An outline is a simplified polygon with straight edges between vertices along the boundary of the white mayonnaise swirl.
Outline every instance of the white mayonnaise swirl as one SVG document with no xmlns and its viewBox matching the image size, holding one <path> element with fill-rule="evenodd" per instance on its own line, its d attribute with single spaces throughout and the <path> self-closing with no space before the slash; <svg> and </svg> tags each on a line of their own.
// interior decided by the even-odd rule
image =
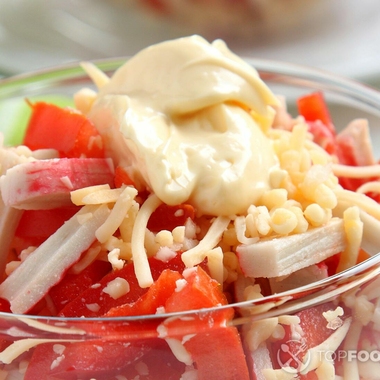
<svg viewBox="0 0 380 380">
<path fill-rule="evenodd" d="M 277 163 L 276 156 L 264 132 L 270 127 L 274 112 L 270 106 L 277 104 L 277 99 L 259 77 L 257 71 L 230 51 L 222 41 L 218 40 L 211 44 L 199 36 L 191 36 L 157 44 L 143 50 L 128 61 L 115 73 L 108 83 L 101 87 L 89 115 L 104 137 L 109 153 L 118 164 L 124 166 L 139 188 L 146 187 L 155 193 L 165 204 L 174 205 L 185 202 L 192 203 L 200 214 L 215 215 L 228 215 L 244 213 L 248 206 L 257 202 L 264 190 L 269 188 L 269 172 Z"/>
</svg>

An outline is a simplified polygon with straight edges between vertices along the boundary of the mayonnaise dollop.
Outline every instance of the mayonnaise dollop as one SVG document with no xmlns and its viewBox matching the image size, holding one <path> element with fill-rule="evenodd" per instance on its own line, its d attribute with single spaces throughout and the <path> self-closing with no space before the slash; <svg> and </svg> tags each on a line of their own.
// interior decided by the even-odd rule
<svg viewBox="0 0 380 380">
<path fill-rule="evenodd" d="M 191 36 L 157 44 L 143 50 L 128 61 L 115 73 L 108 83 L 101 87 L 89 115 L 105 139 L 106 146 L 116 163 L 125 167 L 138 187 L 146 187 L 155 193 L 165 204 L 174 205 L 189 201 L 201 215 L 231 215 L 245 212 L 248 206 L 257 202 L 263 192 L 270 187 L 269 180 L 270 170 L 277 165 L 276 156 L 269 141 L 264 132 L 270 127 L 274 112 L 270 106 L 277 104 L 277 99 L 260 78 L 256 70 L 231 52 L 222 41 L 218 40 L 211 44 L 199 36 Z"/>
</svg>

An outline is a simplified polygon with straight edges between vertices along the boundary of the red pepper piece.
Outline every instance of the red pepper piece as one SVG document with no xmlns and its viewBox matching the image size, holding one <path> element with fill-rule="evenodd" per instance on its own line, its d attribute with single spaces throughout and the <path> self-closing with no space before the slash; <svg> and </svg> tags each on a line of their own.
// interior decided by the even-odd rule
<svg viewBox="0 0 380 380">
<path fill-rule="evenodd" d="M 67 273 L 61 281 L 50 289 L 49 295 L 56 309 L 57 313 L 69 302 L 102 278 L 113 269 L 112 268 L 109 262 L 98 260 L 96 260 L 78 274 Z"/>
<path fill-rule="evenodd" d="M 154 232 L 157 232 L 163 230 L 167 230 L 172 231 L 176 227 L 185 225 L 188 218 L 193 219 L 195 218 L 195 211 L 194 207 L 188 204 L 184 204 L 176 206 L 170 206 L 163 204 L 157 208 L 151 216 L 148 222 L 148 229 Z"/>
<path fill-rule="evenodd" d="M 331 116 L 323 94 L 320 90 L 306 95 L 302 96 L 297 99 L 297 103 L 299 114 L 303 116 L 307 122 L 314 122 L 319 120 L 328 128 L 333 135 L 335 134 L 335 128 L 333 124 Z"/>
<path fill-rule="evenodd" d="M 68 108 L 62 108 L 55 105 L 42 102 L 37 102 L 31 105 L 32 109 L 32 114 L 29 121 L 23 143 L 33 150 L 46 148 L 50 148 L 58 150 L 61 156 L 71 158 L 80 157 L 103 158 L 105 154 L 103 144 L 102 138 L 93 123 L 84 115 L 75 110 Z"/>
<path fill-rule="evenodd" d="M 158 308 L 164 306 L 168 298 L 172 295 L 176 288 L 176 281 L 184 278 L 178 272 L 167 269 L 165 269 L 154 283 L 150 287 L 148 291 L 135 302 L 121 305 L 110 309 L 105 315 L 106 317 L 144 315 L 155 314 Z"/>
<path fill-rule="evenodd" d="M 89 288 L 75 298 L 64 307 L 59 314 L 60 316 L 73 317 L 93 317 L 102 316 L 108 312 L 111 308 L 121 305 L 136 302 L 149 289 L 140 287 L 136 278 L 133 263 L 126 265 L 121 269 L 113 271 L 102 278 L 99 282 L 100 286 Z M 181 273 L 185 267 L 181 259 L 179 254 L 166 263 L 151 257 L 149 261 L 153 279 L 157 280 L 161 273 L 166 269 L 171 269 Z M 103 291 L 107 284 L 118 277 L 127 280 L 130 288 L 129 292 L 119 298 L 115 299 Z"/>
<path fill-rule="evenodd" d="M 188 336 L 183 345 L 193 360 L 197 369 L 198 379 L 202 380 L 237 379 L 242 380 L 249 379 L 248 367 L 239 334 L 236 328 L 228 325 L 234 314 L 232 307 L 213 312 L 192 316 L 187 320 L 183 317 L 163 324 L 168 332 L 168 337 L 174 337 L 183 342 L 183 337 Z M 165 311 L 170 312 L 199 309 L 227 305 L 227 300 L 218 283 L 209 276 L 200 266 L 191 270 L 185 277 L 186 283 L 181 290 L 174 293 L 166 302 Z"/>
</svg>

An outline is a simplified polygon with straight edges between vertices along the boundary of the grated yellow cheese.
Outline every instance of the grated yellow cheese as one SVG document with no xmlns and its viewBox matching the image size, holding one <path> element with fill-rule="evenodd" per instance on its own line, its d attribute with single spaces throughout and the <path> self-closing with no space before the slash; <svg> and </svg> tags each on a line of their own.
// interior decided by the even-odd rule
<svg viewBox="0 0 380 380">
<path fill-rule="evenodd" d="M 224 232 L 227 228 L 230 222 L 230 218 L 222 216 L 219 216 L 214 220 L 206 234 L 199 244 L 193 248 L 187 251 L 183 252 L 182 259 L 185 264 L 188 268 L 192 267 L 200 263 L 205 259 L 206 253 L 216 247 L 220 240 Z"/>
<path fill-rule="evenodd" d="M 45 339 L 25 338 L 27 339 L 22 339 L 15 341 L 0 353 L 0 361 L 5 364 L 9 364 L 23 353 L 40 344 L 47 343 L 52 343 L 57 342 L 61 343 L 64 342 L 68 342 L 72 343 L 81 341 L 82 340 L 70 339 Z"/>
<path fill-rule="evenodd" d="M 363 231 L 363 223 L 360 219 L 359 207 L 354 206 L 346 209 L 343 214 L 344 225 L 344 229 L 346 237 L 348 243 L 344 251 L 342 252 L 337 270 L 339 272 L 349 268 L 355 265 L 357 261 L 358 256 L 362 241 Z"/>
<path fill-rule="evenodd" d="M 113 248 L 108 254 L 108 260 L 111 264 L 114 271 L 115 270 L 122 269 L 124 265 L 124 260 L 120 259 L 120 249 L 118 248 Z"/>
<path fill-rule="evenodd" d="M 126 187 L 122 192 L 118 198 L 109 216 L 106 220 L 97 230 L 95 234 L 98 241 L 102 243 L 106 242 L 114 234 L 121 224 L 127 214 L 129 209 L 132 205 L 137 194 L 137 189 L 130 187 Z"/>
<path fill-rule="evenodd" d="M 107 294 L 114 299 L 118 299 L 126 294 L 130 291 L 130 286 L 127 280 L 123 278 L 119 277 L 117 277 L 111 281 L 104 287 L 102 291 Z"/>
<path fill-rule="evenodd" d="M 151 195 L 143 204 L 139 212 L 136 217 L 135 223 L 133 229 L 131 241 L 132 255 L 136 277 L 137 277 L 140 287 L 145 288 L 150 286 L 153 282 L 152 275 L 150 269 L 149 264 L 144 245 L 145 237 L 145 233 L 150 216 L 154 211 L 162 202 L 157 196 Z"/>
<path fill-rule="evenodd" d="M 97 185 L 83 188 L 75 190 L 70 193 L 72 203 L 79 206 L 84 204 L 83 202 L 83 198 L 99 191 L 105 190 L 109 190 L 110 188 L 111 187 L 107 184 L 103 184 L 105 185 Z"/>
</svg>

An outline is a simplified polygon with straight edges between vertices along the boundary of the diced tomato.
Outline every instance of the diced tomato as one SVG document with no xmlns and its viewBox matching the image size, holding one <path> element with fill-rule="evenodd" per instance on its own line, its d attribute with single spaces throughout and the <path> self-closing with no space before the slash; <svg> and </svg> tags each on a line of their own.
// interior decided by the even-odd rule
<svg viewBox="0 0 380 380">
<path fill-rule="evenodd" d="M 25 134 L 23 143 L 33 150 L 47 148 L 57 149 L 62 157 L 82 157 L 103 158 L 105 154 L 103 146 L 102 138 L 94 125 L 87 117 L 75 110 L 68 108 L 62 108 L 55 105 L 42 102 L 31 103 L 32 112 L 27 129 Z"/>
<path fill-rule="evenodd" d="M 205 380 L 234 379 L 238 380 L 249 379 L 248 369 L 244 352 L 238 331 L 235 327 L 219 327 L 215 328 L 210 328 L 210 332 L 202 332 L 189 339 L 184 345 L 186 349 L 190 354 L 196 365 L 199 380 Z"/>
<path fill-rule="evenodd" d="M 359 252 L 357 260 L 357 264 L 358 264 L 366 260 L 371 257 L 367 252 L 362 249 L 360 249 Z"/>
<path fill-rule="evenodd" d="M 186 377 L 182 377 L 186 369 L 186 365 L 176 358 L 168 345 L 160 339 L 160 342 L 156 344 L 152 349 L 140 359 L 142 360 L 132 364 L 123 370 L 119 375 L 124 375 L 127 379 L 150 380 L 177 380 Z"/>
<path fill-rule="evenodd" d="M 115 176 L 114 181 L 115 187 L 119 188 L 123 185 L 134 185 L 134 183 L 126 171 L 121 166 L 117 166 L 115 169 Z"/>
<path fill-rule="evenodd" d="M 332 155 L 336 155 L 336 144 L 335 137 L 336 133 L 328 107 L 325 101 L 323 93 L 318 91 L 300 97 L 297 99 L 297 103 L 299 114 L 304 117 L 304 118 L 307 123 L 309 131 L 314 136 L 314 141 Z"/>
<path fill-rule="evenodd" d="M 323 94 L 321 91 L 316 91 L 300 97 L 297 99 L 297 103 L 299 114 L 303 116 L 307 122 L 312 122 L 321 121 L 328 129 L 334 136 L 335 132 L 335 128 L 333 124 L 331 116 Z"/>
<path fill-rule="evenodd" d="M 0 312 L 11 312 L 10 307 L 9 301 L 2 298 L 0 298 Z"/>
<path fill-rule="evenodd" d="M 49 343 L 40 345 L 36 347 L 33 353 L 24 378 L 26 380 L 55 379 L 88 379 L 95 378 L 98 380 L 108 380 L 114 376 L 118 375 L 122 369 L 133 363 L 136 363 L 151 347 L 142 339 L 137 342 L 129 342 L 121 341 L 111 342 L 98 340 L 83 342 L 63 343 Z"/>
<path fill-rule="evenodd" d="M 111 264 L 107 261 L 96 260 L 78 274 L 67 273 L 59 283 L 51 288 L 49 292 L 49 295 L 56 309 L 57 313 L 69 302 L 80 295 L 84 291 L 102 278 L 112 270 Z"/>
<path fill-rule="evenodd" d="M 218 282 L 213 279 L 200 267 L 195 267 L 189 275 L 185 276 L 186 282 L 180 291 L 174 292 L 168 299 L 165 304 L 165 311 L 169 313 L 174 312 L 196 310 L 218 306 L 228 305 L 228 301 Z M 234 312 L 232 308 L 223 308 L 209 314 L 207 313 L 201 316 L 188 319 L 175 320 L 169 323 L 165 323 L 169 336 L 173 337 L 180 336 L 185 332 L 187 334 L 193 331 L 198 331 L 199 333 L 203 331 L 208 332 L 211 324 L 216 327 L 223 326 L 233 318 Z"/>
<path fill-rule="evenodd" d="M 165 204 L 162 204 L 154 211 L 150 218 L 148 222 L 148 229 L 154 232 L 157 232 L 163 230 L 167 230 L 172 231 L 176 227 L 185 225 L 188 218 L 193 219 L 195 218 L 195 210 L 192 206 L 188 204 L 184 204 L 176 206 L 169 206 Z"/>
<path fill-rule="evenodd" d="M 165 305 L 165 310 L 168 312 L 194 310 L 221 305 L 226 305 L 228 302 L 220 287 L 219 283 L 211 278 L 201 267 L 196 267 L 193 269 L 189 269 L 188 275 L 186 277 L 186 284 L 180 291 L 173 294 L 167 301 Z"/>
<path fill-rule="evenodd" d="M 327 105 L 322 92 L 312 92 L 297 99 L 297 103 L 299 114 L 303 116 L 308 125 L 308 129 L 313 136 L 316 143 L 326 150 L 329 154 L 334 155 L 338 158 L 340 164 L 354 166 L 359 165 L 356 149 L 356 143 L 351 135 L 347 134 L 340 134 L 336 135 L 336 131 Z M 353 191 L 371 179 L 351 178 L 339 177 L 340 184 L 346 189 Z"/>
<path fill-rule="evenodd" d="M 311 371 L 306 374 L 302 375 L 299 376 L 299 380 L 319 380 L 319 378 L 315 371 L 315 370 Z"/>
<path fill-rule="evenodd" d="M 59 314 L 60 316 L 73 317 L 95 317 L 104 315 L 112 308 L 121 305 L 135 302 L 144 294 L 149 290 L 146 288 L 141 288 L 138 283 L 137 279 L 135 275 L 133 263 L 131 263 L 118 270 L 116 270 L 103 277 L 99 282 L 100 286 L 88 288 L 64 307 Z M 157 280 L 161 273 L 166 269 L 170 269 L 182 273 L 185 267 L 179 254 L 166 263 L 151 257 L 149 261 L 153 279 Z M 122 278 L 128 281 L 130 289 L 128 293 L 116 299 L 113 298 L 102 290 L 107 286 L 107 284 L 118 277 Z"/>
<path fill-rule="evenodd" d="M 176 288 L 176 281 L 184 278 L 176 271 L 165 269 L 154 283 L 150 286 L 149 290 L 134 303 L 129 303 L 112 308 L 104 315 L 108 317 L 123 316 L 144 315 L 155 314 L 158 308 L 164 306 L 168 298 L 172 295 Z"/>
<path fill-rule="evenodd" d="M 340 260 L 341 252 L 330 257 L 323 261 L 324 264 L 327 265 L 328 271 L 328 276 L 332 276 L 332 275 L 336 274 L 338 266 Z"/>
<path fill-rule="evenodd" d="M 217 380 L 222 378 L 231 379 L 249 379 L 249 374 L 244 352 L 238 331 L 234 326 L 228 326 L 228 321 L 232 319 L 234 313 L 232 307 L 189 318 L 180 318 L 164 323 L 169 338 L 175 338 L 182 342 L 185 335 L 191 337 L 182 343 L 196 365 L 198 379 Z M 227 300 L 218 283 L 214 280 L 201 268 L 197 267 L 185 276 L 186 282 L 180 290 L 173 293 L 166 303 L 165 308 L 166 312 L 184 311 L 226 305 Z"/>
<path fill-rule="evenodd" d="M 22 216 L 15 233 L 16 236 L 25 239 L 34 239 L 39 240 L 42 242 L 50 236 L 79 210 L 79 207 L 74 206 L 70 207 L 64 207 L 47 210 L 25 210 Z"/>
</svg>

